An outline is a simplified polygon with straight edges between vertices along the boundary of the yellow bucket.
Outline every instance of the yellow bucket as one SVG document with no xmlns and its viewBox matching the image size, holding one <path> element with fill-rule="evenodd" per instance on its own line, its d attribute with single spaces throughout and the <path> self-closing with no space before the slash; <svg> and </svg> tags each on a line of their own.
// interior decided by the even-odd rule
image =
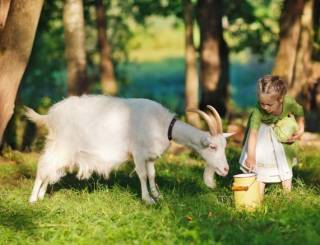
<svg viewBox="0 0 320 245">
<path fill-rule="evenodd" d="M 257 180 L 256 174 L 252 173 L 248 174 L 238 174 L 233 176 L 234 178 L 232 189 L 234 192 L 234 200 L 236 209 L 244 209 L 250 211 L 254 210 L 255 209 L 261 205 L 261 200 L 259 187 L 259 183 Z"/>
</svg>

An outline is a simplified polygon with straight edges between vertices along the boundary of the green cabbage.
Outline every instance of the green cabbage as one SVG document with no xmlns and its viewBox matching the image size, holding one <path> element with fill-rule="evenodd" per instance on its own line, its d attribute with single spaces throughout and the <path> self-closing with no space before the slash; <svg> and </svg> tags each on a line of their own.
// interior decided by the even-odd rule
<svg viewBox="0 0 320 245">
<path fill-rule="evenodd" d="M 289 116 L 280 120 L 275 124 L 274 128 L 274 132 L 278 141 L 284 143 L 288 141 L 298 129 L 298 125 L 294 117 L 293 116 Z"/>
</svg>

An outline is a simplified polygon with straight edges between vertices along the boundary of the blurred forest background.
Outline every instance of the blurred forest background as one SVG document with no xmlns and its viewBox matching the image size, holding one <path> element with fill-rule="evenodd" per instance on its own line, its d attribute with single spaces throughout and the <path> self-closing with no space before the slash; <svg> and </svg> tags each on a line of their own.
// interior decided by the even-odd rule
<svg viewBox="0 0 320 245">
<path fill-rule="evenodd" d="M 241 1 L 211 0 L 130 0 L 126 1 L 114 0 L 79 0 L 31 1 L 0 0 L 0 8 L 9 3 L 7 16 L 0 12 L 0 119 L 0 135 L 3 145 L 19 150 L 32 149 L 40 149 L 43 143 L 43 137 L 36 140 L 34 136 L 41 133 L 24 119 L 22 115 L 23 104 L 29 106 L 44 114 L 53 103 L 71 95 L 80 95 L 84 93 L 109 94 L 124 97 L 142 97 L 158 101 L 196 126 L 200 125 L 198 115 L 184 113 L 187 108 L 203 108 L 208 103 L 217 108 L 226 123 L 243 129 L 249 110 L 256 104 L 256 83 L 258 78 L 266 74 L 276 74 L 285 77 L 290 85 L 289 94 L 295 97 L 305 107 L 308 131 L 319 131 L 320 121 L 320 0 L 245 0 Z M 26 52 L 19 55 L 20 48 Z"/>
</svg>

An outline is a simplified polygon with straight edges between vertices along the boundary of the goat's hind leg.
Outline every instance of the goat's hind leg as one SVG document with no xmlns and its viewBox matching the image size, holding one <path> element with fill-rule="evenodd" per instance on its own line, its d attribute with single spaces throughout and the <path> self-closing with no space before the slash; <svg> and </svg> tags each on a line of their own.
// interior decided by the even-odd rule
<svg viewBox="0 0 320 245">
<path fill-rule="evenodd" d="M 45 160 L 45 155 L 42 155 L 39 160 L 37 168 L 37 172 L 36 177 L 31 195 L 29 199 L 29 202 L 32 203 L 36 202 L 39 198 L 42 199 L 45 193 L 47 187 L 48 181 L 47 183 L 47 178 L 42 177 L 46 175 L 43 174 L 46 173 L 46 167 L 47 165 Z"/>
<path fill-rule="evenodd" d="M 38 199 L 38 195 L 43 182 L 43 181 L 39 175 L 38 173 L 33 187 L 33 189 L 31 195 L 29 199 L 29 202 L 32 203 L 36 202 Z"/>
<path fill-rule="evenodd" d="M 42 184 L 38 193 L 38 198 L 39 200 L 43 200 L 44 197 L 47 190 L 48 185 L 49 181 L 48 180 L 44 180 Z"/>
<path fill-rule="evenodd" d="M 61 163 L 60 165 L 56 165 L 55 166 L 56 162 L 60 162 L 64 159 L 53 158 L 51 153 L 44 153 L 46 154 L 42 155 L 40 159 L 38 164 L 37 173 L 34 185 L 29 201 L 31 203 L 35 202 L 40 199 L 41 201 L 44 197 L 47 189 L 48 184 L 57 182 L 64 174 L 65 173 L 61 170 L 59 171 L 58 167 L 60 166 L 61 168 Z"/>
<path fill-rule="evenodd" d="M 47 187 L 49 183 L 48 178 L 42 178 L 42 177 L 38 172 L 36 178 L 33 188 L 32 193 L 29 199 L 29 202 L 32 203 L 36 202 L 37 200 L 41 200 L 44 198 L 47 188 Z"/>
</svg>

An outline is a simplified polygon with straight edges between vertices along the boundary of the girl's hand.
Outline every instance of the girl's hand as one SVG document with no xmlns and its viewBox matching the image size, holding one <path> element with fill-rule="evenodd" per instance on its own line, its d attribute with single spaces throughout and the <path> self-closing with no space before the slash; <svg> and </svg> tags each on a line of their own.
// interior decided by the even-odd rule
<svg viewBox="0 0 320 245">
<path fill-rule="evenodd" d="M 245 162 L 245 164 L 251 173 L 251 171 L 253 171 L 256 165 L 256 161 L 255 157 L 251 156 L 248 156 Z"/>
<path fill-rule="evenodd" d="M 299 131 L 295 133 L 288 141 L 290 143 L 294 142 L 301 139 L 302 136 L 304 132 L 303 131 Z"/>
<path fill-rule="evenodd" d="M 303 117 L 300 117 L 296 120 L 298 121 L 299 129 L 288 141 L 288 143 L 292 143 L 296 141 L 297 140 L 301 139 L 302 134 L 303 136 L 305 126 L 304 119 Z"/>
</svg>

